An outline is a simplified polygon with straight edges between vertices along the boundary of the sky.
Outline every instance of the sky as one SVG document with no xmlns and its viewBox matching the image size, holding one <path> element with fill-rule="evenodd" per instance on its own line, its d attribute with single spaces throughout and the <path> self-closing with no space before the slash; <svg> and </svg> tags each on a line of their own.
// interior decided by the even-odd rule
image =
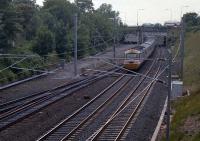
<svg viewBox="0 0 200 141">
<path fill-rule="evenodd" d="M 95 8 L 97 8 L 103 3 L 113 4 L 112 5 L 114 10 L 118 11 L 120 12 L 120 16 L 123 22 L 127 23 L 129 25 L 136 25 L 137 23 L 137 12 L 138 14 L 138 19 L 139 25 L 143 24 L 144 23 L 160 23 L 162 24 L 167 21 L 180 21 L 181 13 L 185 13 L 190 12 L 195 12 L 200 14 L 200 0 L 93 0 L 93 1 Z M 38 4 L 42 5 L 43 0 L 37 0 Z M 69 0 L 72 1 L 73 3 L 73 0 Z"/>
</svg>

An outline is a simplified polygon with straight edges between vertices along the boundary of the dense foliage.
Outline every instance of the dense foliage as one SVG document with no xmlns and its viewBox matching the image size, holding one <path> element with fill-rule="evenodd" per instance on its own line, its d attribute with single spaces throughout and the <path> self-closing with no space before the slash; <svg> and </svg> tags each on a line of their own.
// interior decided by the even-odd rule
<svg viewBox="0 0 200 141">
<path fill-rule="evenodd" d="M 200 31 L 188 31 L 190 32 L 186 32 L 185 49 L 184 71 L 184 83 L 185 89 L 189 90 L 191 95 L 180 98 L 176 101 L 174 101 L 172 106 L 175 111 L 171 125 L 171 141 L 199 141 L 200 139 L 200 129 L 198 125 L 200 125 L 200 94 L 200 78 L 199 71 L 200 73 L 200 68 L 199 64 L 200 60 L 199 55 L 200 57 L 200 50 L 199 46 L 200 42 Z M 163 141 L 167 140 L 163 139 Z"/>
<path fill-rule="evenodd" d="M 113 19 L 116 18 L 118 21 L 117 26 L 121 25 L 119 17 L 118 18 L 119 13 L 112 10 L 112 6 L 107 4 L 102 4 L 98 9 L 94 10 L 93 4 L 91 0 L 76 0 L 75 3 L 71 3 L 65 0 L 44 0 L 44 6 L 40 7 L 36 4 L 35 0 L 11 0 L 9 1 L 4 1 L 0 8 L 0 27 L 1 33 L 0 37 L 1 48 L 1 52 L 10 52 L 9 48 L 12 47 L 18 48 L 21 43 L 25 41 L 35 42 L 39 42 L 44 39 L 39 37 L 39 36 L 48 30 L 52 33 L 54 43 L 53 43 L 55 51 L 59 54 L 72 50 L 73 38 L 73 14 L 78 13 L 78 33 L 80 47 L 81 50 L 85 48 L 91 47 L 94 39 L 98 42 L 103 42 L 102 40 L 112 39 L 113 34 L 114 30 L 114 23 Z M 86 51 L 82 56 L 90 52 Z M 45 30 L 40 30 L 45 28 L 44 27 L 48 28 Z M 45 54 L 49 53 L 48 49 Z M 44 54 L 38 54 L 42 56 Z M 40 41 L 38 39 L 40 38 Z M 35 46 L 35 44 L 32 45 Z"/>
<path fill-rule="evenodd" d="M 57 54 L 56 57 L 64 59 L 69 59 L 73 57 L 73 49 L 74 23 L 73 19 L 76 12 L 78 15 L 78 56 L 79 58 L 96 53 L 96 52 L 105 50 L 108 46 L 112 44 L 113 40 L 113 35 L 117 33 L 115 29 L 120 29 L 123 25 L 119 17 L 119 13 L 113 10 L 111 5 L 107 4 L 102 4 L 98 9 L 94 9 L 93 5 L 92 0 L 76 0 L 74 4 L 67 0 L 45 0 L 42 7 L 36 4 L 36 0 L 0 0 L 0 54 L 9 54 L 11 53 L 19 55 L 26 54 L 32 55 L 32 54 L 43 59 L 46 59 L 48 55 L 52 53 Z M 3 67 L 9 66 L 12 61 L 4 61 L 0 57 L 1 61 L 0 68 L 5 68 Z M 5 71 L 9 71 L 13 75 L 14 71 L 11 69 Z M 10 76 L 2 74 L 4 72 L 0 72 L 2 76 Z M 12 60 L 11 58 L 6 60 Z"/>
<path fill-rule="evenodd" d="M 188 13 L 184 15 L 184 19 L 186 24 L 187 29 L 185 39 L 185 48 L 184 69 L 184 88 L 185 90 L 189 90 L 190 95 L 182 97 L 177 100 L 172 102 L 172 107 L 174 112 L 173 117 L 171 124 L 170 135 L 170 140 L 173 141 L 199 141 L 200 139 L 200 127 L 199 129 L 200 121 L 200 87 L 200 78 L 199 71 L 200 73 L 200 68 L 199 64 L 200 60 L 199 55 L 200 57 L 200 50 L 199 46 L 200 42 L 200 27 L 200 17 L 195 13 Z M 177 40 L 175 50 L 178 50 L 179 40 Z M 163 140 L 164 141 L 166 140 L 164 136 L 166 135 L 163 135 Z M 178 39 L 178 35 L 177 33 L 177 37 Z"/>
<path fill-rule="evenodd" d="M 186 24 L 187 28 L 188 27 L 200 26 L 200 16 L 196 13 L 188 13 L 184 15 L 184 20 Z"/>
</svg>

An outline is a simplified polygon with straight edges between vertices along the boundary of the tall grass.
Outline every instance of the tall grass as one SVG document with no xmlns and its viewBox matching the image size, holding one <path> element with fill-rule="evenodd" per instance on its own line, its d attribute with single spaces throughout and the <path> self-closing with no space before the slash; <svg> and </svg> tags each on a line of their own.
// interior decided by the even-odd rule
<svg viewBox="0 0 200 141">
<path fill-rule="evenodd" d="M 196 32 L 190 32 L 186 34 L 186 41 L 185 46 L 186 46 L 185 50 L 185 54 L 184 71 L 184 82 L 187 87 L 189 87 L 190 90 L 194 92 L 198 92 L 200 89 L 200 31 Z"/>
<path fill-rule="evenodd" d="M 171 141 L 200 141 L 200 129 L 197 129 L 199 133 L 195 133 L 192 135 L 183 130 L 183 127 L 187 119 L 193 117 L 198 117 L 200 120 L 200 31 L 191 31 L 186 33 L 185 51 L 184 72 L 184 83 L 185 87 L 191 91 L 191 95 L 187 97 L 181 99 L 173 103 L 173 107 L 176 111 L 172 121 L 171 128 Z"/>
</svg>

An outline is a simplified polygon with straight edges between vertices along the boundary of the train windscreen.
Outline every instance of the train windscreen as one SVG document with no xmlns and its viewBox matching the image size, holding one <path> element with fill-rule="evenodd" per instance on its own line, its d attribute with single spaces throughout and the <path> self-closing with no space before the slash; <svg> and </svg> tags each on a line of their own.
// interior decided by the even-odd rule
<svg viewBox="0 0 200 141">
<path fill-rule="evenodd" d="M 126 57 L 128 59 L 139 59 L 140 55 L 139 57 L 139 54 L 129 53 L 131 54 L 127 54 Z"/>
</svg>

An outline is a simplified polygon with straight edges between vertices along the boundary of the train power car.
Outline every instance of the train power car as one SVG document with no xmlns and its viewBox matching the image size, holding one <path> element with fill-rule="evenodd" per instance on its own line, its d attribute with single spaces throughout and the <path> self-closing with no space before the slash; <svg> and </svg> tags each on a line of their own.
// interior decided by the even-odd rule
<svg viewBox="0 0 200 141">
<path fill-rule="evenodd" d="M 131 70 L 135 70 L 139 69 L 141 65 L 145 62 L 145 60 L 149 58 L 149 57 L 153 52 L 155 48 L 156 44 L 155 42 L 155 38 L 150 38 L 152 39 L 149 39 L 144 43 L 140 45 L 133 48 L 129 49 L 126 51 L 125 52 L 124 68 Z"/>
</svg>

